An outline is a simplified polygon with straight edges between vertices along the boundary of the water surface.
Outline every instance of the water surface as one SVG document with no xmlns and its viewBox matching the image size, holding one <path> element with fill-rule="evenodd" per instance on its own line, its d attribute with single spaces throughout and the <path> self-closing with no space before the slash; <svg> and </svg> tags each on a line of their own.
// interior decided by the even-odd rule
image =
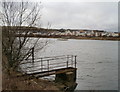
<svg viewBox="0 0 120 92">
<path fill-rule="evenodd" d="M 53 56 L 66 55 L 70 54 L 75 55 L 77 55 L 77 66 L 78 70 L 77 71 L 77 81 L 78 85 L 76 89 L 79 90 L 117 90 L 118 88 L 118 41 L 112 41 L 94 40 L 76 40 L 70 39 L 67 41 L 60 41 L 56 39 L 49 39 L 50 42 L 43 50 L 36 53 L 36 57 Z"/>
</svg>

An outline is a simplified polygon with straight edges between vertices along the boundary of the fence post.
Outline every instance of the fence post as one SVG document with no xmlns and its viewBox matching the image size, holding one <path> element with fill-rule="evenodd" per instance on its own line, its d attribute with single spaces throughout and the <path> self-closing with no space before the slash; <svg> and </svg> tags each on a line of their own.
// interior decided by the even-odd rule
<svg viewBox="0 0 120 92">
<path fill-rule="evenodd" d="M 75 69 L 76 67 L 76 63 L 77 65 L 76 58 L 77 56 L 75 56 Z"/>
<path fill-rule="evenodd" d="M 41 72 L 43 68 L 43 62 L 41 57 Z"/>
<path fill-rule="evenodd" d="M 47 60 L 48 68 L 48 72 L 49 70 L 49 60 Z"/>
<path fill-rule="evenodd" d="M 32 63 L 34 63 L 34 46 L 32 49 Z"/>
<path fill-rule="evenodd" d="M 72 63 L 71 67 L 73 67 L 73 54 L 71 57 L 71 61 Z"/>
<path fill-rule="evenodd" d="M 68 67 L 69 59 L 69 55 L 67 55 L 67 69 Z"/>
</svg>

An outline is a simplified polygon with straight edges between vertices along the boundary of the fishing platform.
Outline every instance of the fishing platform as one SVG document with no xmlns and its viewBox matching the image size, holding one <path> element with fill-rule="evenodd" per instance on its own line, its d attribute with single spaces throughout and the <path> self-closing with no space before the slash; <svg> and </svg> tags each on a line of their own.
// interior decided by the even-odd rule
<svg viewBox="0 0 120 92">
<path fill-rule="evenodd" d="M 28 60 L 21 63 L 21 67 L 23 72 L 25 73 L 23 74 L 29 75 L 33 75 L 37 77 L 42 77 L 46 76 L 59 74 L 64 73 L 76 71 L 77 67 L 76 69 L 76 62 L 77 64 L 76 59 L 77 56 L 75 55 L 62 55 L 60 56 L 46 57 L 38 58 L 34 60 L 32 57 L 32 59 L 28 59 Z"/>
</svg>

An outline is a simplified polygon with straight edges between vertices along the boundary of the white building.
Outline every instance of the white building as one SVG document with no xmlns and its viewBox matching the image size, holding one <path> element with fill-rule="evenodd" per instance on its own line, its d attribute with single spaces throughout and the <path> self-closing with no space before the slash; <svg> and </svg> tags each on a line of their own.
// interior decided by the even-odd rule
<svg viewBox="0 0 120 92">
<path fill-rule="evenodd" d="M 116 32 L 113 32 L 112 35 L 114 37 L 118 37 L 120 35 Z"/>
<path fill-rule="evenodd" d="M 72 32 L 68 30 L 69 31 L 65 31 L 65 35 L 73 35 L 73 33 Z"/>
</svg>

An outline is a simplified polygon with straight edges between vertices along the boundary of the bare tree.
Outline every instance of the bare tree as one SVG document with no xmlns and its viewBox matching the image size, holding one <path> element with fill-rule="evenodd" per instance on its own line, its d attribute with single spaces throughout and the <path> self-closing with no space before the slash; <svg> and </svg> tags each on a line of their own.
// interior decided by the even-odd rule
<svg viewBox="0 0 120 92">
<path fill-rule="evenodd" d="M 41 14 L 40 12 L 41 8 L 41 3 L 29 2 L 1 2 L 2 11 L 1 9 L 0 14 L 0 15 L 2 18 L 0 20 L 2 24 L 2 31 L 3 35 L 2 36 L 3 38 L 2 42 L 3 50 L 2 52 L 6 55 L 8 60 L 7 64 L 5 64 L 6 69 L 8 69 L 13 68 L 11 69 L 16 70 L 21 62 L 22 61 L 29 58 L 30 57 L 32 48 L 35 48 L 39 40 L 39 38 L 34 40 L 33 44 L 30 44 L 30 38 L 26 36 L 29 32 L 29 30 L 25 30 L 24 31 L 24 27 L 26 29 L 26 26 L 31 28 L 39 26 L 40 22 Z M 43 44 L 42 42 L 39 49 L 40 51 L 43 47 L 47 45 L 47 41 Z M 24 32 L 25 37 L 17 37 L 14 35 L 19 34 L 23 34 Z M 22 31 L 18 29 L 22 28 Z"/>
</svg>

